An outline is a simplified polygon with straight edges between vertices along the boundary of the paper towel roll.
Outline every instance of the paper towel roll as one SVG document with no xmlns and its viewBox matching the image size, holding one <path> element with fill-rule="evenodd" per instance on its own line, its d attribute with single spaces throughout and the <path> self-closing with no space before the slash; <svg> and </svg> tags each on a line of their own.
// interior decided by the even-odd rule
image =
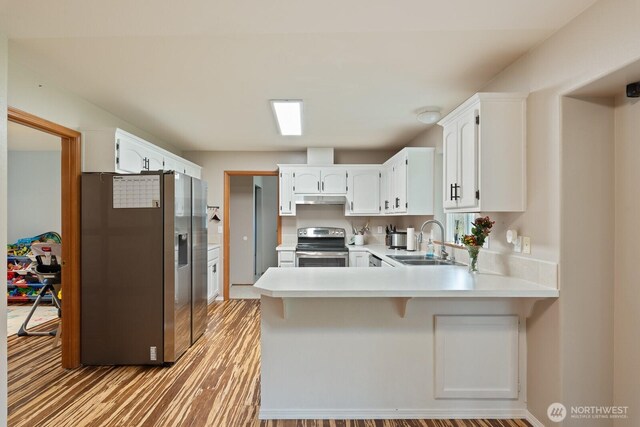
<svg viewBox="0 0 640 427">
<path fill-rule="evenodd" d="M 416 249 L 415 245 L 416 245 L 415 233 L 415 229 L 413 228 L 407 228 L 407 242 L 406 240 L 407 247 L 407 251 L 415 251 Z"/>
</svg>

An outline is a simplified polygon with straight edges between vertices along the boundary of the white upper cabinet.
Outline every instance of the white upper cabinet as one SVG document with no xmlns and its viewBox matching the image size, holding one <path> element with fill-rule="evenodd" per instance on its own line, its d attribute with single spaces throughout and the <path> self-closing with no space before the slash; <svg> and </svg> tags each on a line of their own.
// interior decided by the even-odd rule
<svg viewBox="0 0 640 427">
<path fill-rule="evenodd" d="M 122 135 L 116 138 L 116 152 L 115 167 L 117 172 L 132 173 L 138 173 L 143 170 L 146 170 L 147 158 L 147 150 L 143 147 L 136 143 L 136 141 L 125 136 Z"/>
<path fill-rule="evenodd" d="M 279 212 L 281 216 L 294 216 L 296 213 L 296 208 L 293 197 L 293 170 L 289 168 L 280 168 L 279 179 Z"/>
<path fill-rule="evenodd" d="M 136 173 L 147 171 L 163 170 L 165 171 L 174 170 L 197 178 L 201 178 L 201 167 L 191 162 L 120 129 L 110 129 L 106 130 L 93 130 L 83 131 L 83 172 L 103 172 Z"/>
<path fill-rule="evenodd" d="M 297 168 L 293 170 L 293 192 L 296 194 L 316 194 L 320 193 L 321 179 L 321 172 L 319 168 L 308 167 L 310 168 Z"/>
<path fill-rule="evenodd" d="M 345 211 L 347 215 L 377 215 L 381 213 L 380 194 L 381 169 L 379 166 L 357 167 L 353 166 L 347 173 L 347 205 Z"/>
<path fill-rule="evenodd" d="M 337 195 L 346 193 L 347 186 L 346 181 L 347 169 L 338 167 L 297 167 L 293 169 L 293 190 L 294 194 L 332 194 Z"/>
<path fill-rule="evenodd" d="M 281 216 L 296 215 L 295 195 L 315 195 L 322 194 L 336 196 L 346 195 L 345 215 L 359 216 L 390 215 L 433 215 L 434 207 L 434 165 L 435 149 L 428 147 L 410 147 L 402 150 L 383 165 L 343 165 L 327 166 L 279 165 L 280 177 L 280 198 L 279 211 Z"/>
<path fill-rule="evenodd" d="M 385 214 L 406 215 L 434 215 L 434 163 L 435 149 L 424 147 L 410 147 L 402 150 L 384 164 L 383 171 L 383 187 L 380 193 L 382 198 L 381 203 Z"/>
<path fill-rule="evenodd" d="M 334 168 L 325 168 L 321 169 L 321 185 L 320 189 L 322 193 L 329 194 L 345 194 L 347 191 L 347 169 L 336 167 Z"/>
<path fill-rule="evenodd" d="M 443 148 L 444 154 L 443 177 L 443 205 L 446 212 L 518 212 L 526 210 L 526 94 L 512 93 L 480 93 L 473 96 L 438 123 L 443 129 Z"/>
</svg>

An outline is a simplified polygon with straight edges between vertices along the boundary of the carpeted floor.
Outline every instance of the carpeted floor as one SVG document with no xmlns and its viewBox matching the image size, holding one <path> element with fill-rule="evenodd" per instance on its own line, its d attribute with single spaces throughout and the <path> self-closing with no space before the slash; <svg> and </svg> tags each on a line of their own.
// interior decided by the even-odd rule
<svg viewBox="0 0 640 427">
<path fill-rule="evenodd" d="M 31 304 L 26 305 L 7 305 L 7 336 L 15 335 L 26 318 L 32 306 Z M 36 310 L 28 325 L 29 328 L 33 327 L 56 318 L 58 317 L 58 312 L 56 307 L 48 304 L 41 304 Z"/>
</svg>

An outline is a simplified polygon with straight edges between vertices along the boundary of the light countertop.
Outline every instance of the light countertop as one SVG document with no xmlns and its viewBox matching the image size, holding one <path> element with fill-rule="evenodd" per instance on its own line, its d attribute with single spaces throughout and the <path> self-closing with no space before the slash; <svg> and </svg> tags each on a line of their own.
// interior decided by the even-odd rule
<svg viewBox="0 0 640 427">
<path fill-rule="evenodd" d="M 424 255 L 425 251 L 411 251 L 390 249 L 384 245 L 366 245 L 362 246 L 348 245 L 349 251 L 366 251 L 375 255 L 396 268 L 270 268 L 253 286 L 263 295 L 274 297 L 468 297 L 499 297 L 532 298 L 558 297 L 560 293 L 557 289 L 521 279 L 490 273 L 469 274 L 466 266 L 406 266 L 388 257 L 388 255 Z M 277 250 L 295 250 L 295 245 L 279 245 Z"/>
<path fill-rule="evenodd" d="M 274 297 L 510 297 L 525 298 L 556 297 L 560 295 L 556 289 L 512 277 L 486 273 L 468 274 L 467 267 L 445 266 L 425 266 L 427 267 L 371 268 L 271 268 L 253 285 L 263 295 Z"/>
<path fill-rule="evenodd" d="M 289 244 L 281 244 L 276 247 L 276 251 L 295 251 L 296 249 L 296 243 L 291 243 Z"/>
</svg>

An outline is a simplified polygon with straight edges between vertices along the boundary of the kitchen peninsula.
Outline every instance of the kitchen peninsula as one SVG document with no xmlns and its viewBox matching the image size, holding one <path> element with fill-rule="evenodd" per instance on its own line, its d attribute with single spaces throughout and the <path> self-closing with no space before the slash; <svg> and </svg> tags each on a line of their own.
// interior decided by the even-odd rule
<svg viewBox="0 0 640 427">
<path fill-rule="evenodd" d="M 541 299 L 559 297 L 557 289 L 511 277 L 492 274 L 469 274 L 465 266 L 398 267 L 391 268 L 270 268 L 255 285 L 261 295 L 261 404 L 260 415 L 261 419 L 306 418 L 342 419 L 367 418 L 413 418 L 526 417 L 526 320 L 535 302 Z"/>
</svg>

